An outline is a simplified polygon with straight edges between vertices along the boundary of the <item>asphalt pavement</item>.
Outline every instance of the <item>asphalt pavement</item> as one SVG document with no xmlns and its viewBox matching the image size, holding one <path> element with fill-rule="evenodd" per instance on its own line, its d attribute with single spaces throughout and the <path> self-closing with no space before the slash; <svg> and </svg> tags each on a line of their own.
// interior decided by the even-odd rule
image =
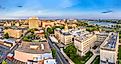
<svg viewBox="0 0 121 64">
<path fill-rule="evenodd" d="M 48 42 L 51 48 L 54 48 L 56 51 L 56 57 L 58 58 L 56 58 L 59 64 L 70 64 L 68 62 L 62 54 L 60 48 L 57 47 L 55 43 L 51 41 L 49 37 L 48 38 Z"/>
<path fill-rule="evenodd" d="M 56 58 L 58 62 L 58 64 L 70 64 L 68 62 L 62 54 L 60 48 L 57 47 L 55 43 L 51 42 L 51 41 L 48 36 L 48 42 L 51 48 L 52 48 L 56 49 L 56 56 L 57 54 Z M 8 54 L 14 51 L 18 48 L 19 44 L 19 42 L 20 44 L 23 38 L 28 32 L 26 32 L 20 39 L 16 44 L 16 45 L 13 46 L 9 51 L 5 53 L 3 57 L 0 59 L 0 63 L 2 63 L 3 60 L 6 60 Z"/>
<path fill-rule="evenodd" d="M 19 42 L 20 44 L 23 38 L 28 32 L 26 32 L 20 39 L 10 50 L 5 53 L 4 54 L 0 60 L 0 62 L 1 64 L 3 60 L 6 60 L 8 54 L 15 51 L 18 47 L 19 46 Z"/>
</svg>

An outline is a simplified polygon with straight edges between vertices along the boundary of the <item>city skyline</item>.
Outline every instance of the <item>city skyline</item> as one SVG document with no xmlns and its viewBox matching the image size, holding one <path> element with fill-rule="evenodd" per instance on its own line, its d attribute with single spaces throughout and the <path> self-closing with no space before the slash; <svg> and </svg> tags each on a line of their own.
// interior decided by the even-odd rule
<svg viewBox="0 0 121 64">
<path fill-rule="evenodd" d="M 41 18 L 33 16 L 26 19 L 22 19 L 14 20 L 16 19 L 10 20 L 11 19 L 1 20 L 0 25 L 0 64 L 46 64 L 121 64 L 121 28 L 121 20 L 92 20 L 88 20 L 68 19 L 59 19 L 53 20 L 55 19 L 50 19 L 42 20 Z M 108 13 L 112 12 L 111 10 L 109 11 L 101 12 L 104 13 Z"/>
<path fill-rule="evenodd" d="M 121 7 L 121 3 L 120 5 L 121 0 L 109 0 L 111 1 L 105 0 L 92 0 L 94 1 L 86 0 L 45 0 L 47 1 L 43 0 L 32 0 L 34 1 L 26 0 L 12 0 L 14 1 L 8 0 L 0 0 L 0 18 L 7 18 L 24 17 L 34 16 L 43 17 L 57 17 L 61 18 L 61 17 L 78 18 L 89 18 L 93 19 L 97 18 L 110 19 L 121 19 L 121 11 L 120 13 Z"/>
</svg>

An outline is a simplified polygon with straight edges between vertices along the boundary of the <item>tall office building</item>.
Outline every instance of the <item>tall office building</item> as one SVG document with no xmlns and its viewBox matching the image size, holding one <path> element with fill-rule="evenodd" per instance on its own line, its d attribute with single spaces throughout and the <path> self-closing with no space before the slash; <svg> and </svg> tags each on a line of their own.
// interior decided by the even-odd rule
<svg viewBox="0 0 121 64">
<path fill-rule="evenodd" d="M 54 33 L 56 38 L 59 39 L 57 40 L 64 44 L 66 45 L 72 43 L 73 34 L 72 36 L 69 32 L 68 25 L 66 24 L 63 30 L 59 29 L 60 28 L 55 29 Z"/>
<path fill-rule="evenodd" d="M 100 64 L 118 64 L 116 63 L 117 61 L 118 47 L 119 40 L 119 36 L 118 33 L 115 33 L 111 32 L 111 34 L 110 32 L 108 36 L 101 45 L 100 48 Z"/>
<path fill-rule="evenodd" d="M 84 31 L 85 32 L 81 32 L 78 37 L 77 35 L 74 39 L 74 44 L 78 51 L 77 52 L 78 55 L 83 56 L 89 51 L 91 47 L 93 47 L 96 40 L 97 40 L 97 36 L 93 33 L 91 33 Z"/>
<path fill-rule="evenodd" d="M 39 28 L 39 19 L 36 17 L 32 17 L 28 19 L 29 23 L 29 27 L 30 29 L 35 28 Z"/>
</svg>

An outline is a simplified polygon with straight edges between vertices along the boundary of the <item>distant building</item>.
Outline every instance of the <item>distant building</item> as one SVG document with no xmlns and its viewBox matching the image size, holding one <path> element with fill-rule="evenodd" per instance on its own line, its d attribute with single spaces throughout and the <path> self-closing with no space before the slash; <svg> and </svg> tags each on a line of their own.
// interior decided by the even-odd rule
<svg viewBox="0 0 121 64">
<path fill-rule="evenodd" d="M 77 26 L 77 24 L 72 23 L 74 24 L 69 23 L 68 26 L 74 28 L 78 27 Z"/>
<path fill-rule="evenodd" d="M 29 28 L 29 25 L 20 25 L 22 26 L 18 26 L 21 28 Z"/>
<path fill-rule="evenodd" d="M 6 29 L 5 28 L 4 33 L 8 33 L 10 37 L 19 38 L 20 38 L 20 37 L 22 34 L 22 30 L 10 29 Z"/>
<path fill-rule="evenodd" d="M 62 30 L 58 28 L 54 30 L 54 34 L 58 41 L 66 45 L 72 43 L 73 43 L 74 40 L 73 39 L 76 35 L 77 37 L 79 33 L 85 31 L 86 31 L 86 29 L 82 27 L 75 28 L 71 29 L 68 29 L 68 25 L 66 23 L 65 26 L 63 30 Z"/>
<path fill-rule="evenodd" d="M 100 64 L 117 64 L 116 61 L 117 63 L 118 50 L 119 36 L 119 35 L 120 34 L 116 33 L 111 32 L 111 34 L 110 32 L 108 36 L 101 45 L 100 48 Z"/>
<path fill-rule="evenodd" d="M 12 23 L 11 22 L 7 22 L 3 25 L 6 27 L 8 27 L 12 26 Z"/>
<path fill-rule="evenodd" d="M 69 33 L 67 24 L 66 23 L 64 30 L 61 31 L 60 34 L 61 32 L 60 37 L 60 42 L 64 43 L 65 45 L 68 44 L 72 43 L 72 40 L 73 36 Z"/>
<path fill-rule="evenodd" d="M 92 47 L 94 46 L 94 42 L 97 40 L 97 36 L 93 33 L 90 33 L 85 31 L 85 32 L 80 33 L 80 35 L 75 37 L 74 38 L 74 44 L 77 49 L 77 54 L 81 56 L 84 56 L 91 48 Z"/>
<path fill-rule="evenodd" d="M 72 43 L 72 39 L 73 37 L 70 33 L 66 32 L 61 32 L 60 37 L 60 42 L 66 45 Z"/>
<path fill-rule="evenodd" d="M 45 37 L 44 31 L 45 30 L 41 29 L 37 31 L 34 31 L 35 34 L 40 37 L 40 39 L 46 38 Z"/>
<path fill-rule="evenodd" d="M 66 23 L 64 30 L 62 30 L 58 28 L 54 31 L 56 33 L 54 33 L 56 38 L 60 41 L 58 42 L 60 42 L 66 45 L 72 43 L 72 40 L 73 36 L 69 33 L 67 24 Z"/>
<path fill-rule="evenodd" d="M 61 32 L 60 34 L 61 29 L 60 28 L 56 28 L 54 31 L 54 34 L 58 41 L 60 41 L 60 40 Z"/>
<path fill-rule="evenodd" d="M 48 27 L 53 27 L 54 26 L 54 22 L 50 21 L 42 21 L 42 27 L 45 27 L 43 28 Z"/>
<path fill-rule="evenodd" d="M 19 24 L 21 23 L 17 22 L 16 21 L 15 26 L 19 26 L 18 27 L 21 25 Z"/>
<path fill-rule="evenodd" d="M 65 21 L 63 20 L 55 20 L 55 26 L 64 26 L 65 25 Z"/>
<path fill-rule="evenodd" d="M 95 42 L 96 47 L 97 46 L 100 46 L 108 36 L 110 34 L 105 32 L 104 32 L 100 32 L 96 34 L 97 36 L 97 42 Z"/>
<path fill-rule="evenodd" d="M 76 28 L 77 26 L 77 22 L 78 24 L 77 20 L 71 19 L 66 21 L 68 22 L 67 23 L 69 27 Z"/>
<path fill-rule="evenodd" d="M 9 39 L 5 39 L 1 40 L 0 38 L 0 44 L 5 46 L 10 47 L 14 46 L 16 44 L 15 41 L 16 40 Z"/>
<path fill-rule="evenodd" d="M 29 27 L 30 29 L 35 28 L 39 28 L 39 19 L 36 17 L 32 17 L 28 19 L 29 23 Z"/>
</svg>

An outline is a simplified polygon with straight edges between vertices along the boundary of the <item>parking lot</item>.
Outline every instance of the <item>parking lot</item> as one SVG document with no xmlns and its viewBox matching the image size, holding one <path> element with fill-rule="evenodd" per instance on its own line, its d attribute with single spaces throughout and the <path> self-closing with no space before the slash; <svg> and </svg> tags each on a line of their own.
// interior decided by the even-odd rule
<svg viewBox="0 0 121 64">
<path fill-rule="evenodd" d="M 11 47 L 5 47 L 7 46 L 0 45 L 0 57 L 1 57 L 3 53 L 7 52 L 10 48 Z"/>
</svg>

